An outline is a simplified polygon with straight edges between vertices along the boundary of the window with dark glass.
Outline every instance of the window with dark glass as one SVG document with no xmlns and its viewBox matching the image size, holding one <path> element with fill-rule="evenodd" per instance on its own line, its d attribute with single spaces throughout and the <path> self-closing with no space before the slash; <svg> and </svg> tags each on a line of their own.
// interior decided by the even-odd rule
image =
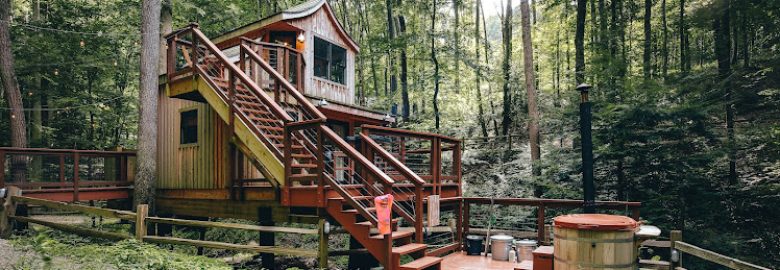
<svg viewBox="0 0 780 270">
<path fill-rule="evenodd" d="M 347 61 L 346 53 L 346 49 L 319 38 L 315 37 L 314 46 L 314 75 L 318 77 L 330 80 L 339 83 L 345 83 L 345 74 Z"/>
<path fill-rule="evenodd" d="M 188 111 L 181 112 L 180 135 L 180 144 L 193 144 L 198 142 L 198 115 L 197 110 L 190 110 Z"/>
</svg>

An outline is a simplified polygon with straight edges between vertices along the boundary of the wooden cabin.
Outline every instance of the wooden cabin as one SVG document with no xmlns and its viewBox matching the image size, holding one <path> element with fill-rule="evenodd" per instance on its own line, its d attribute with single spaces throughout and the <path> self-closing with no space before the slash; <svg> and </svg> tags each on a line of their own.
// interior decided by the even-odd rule
<svg viewBox="0 0 780 270">
<path fill-rule="evenodd" d="M 423 224 L 436 225 L 440 220 L 428 220 L 427 215 L 437 216 L 440 208 L 455 211 L 460 207 L 458 203 L 447 206 L 448 200 L 460 197 L 460 141 L 436 134 L 416 132 L 386 127 L 395 120 L 386 113 L 375 111 L 355 105 L 355 58 L 360 48 L 344 30 L 326 0 L 312 0 L 215 37 L 206 37 L 195 24 L 167 35 L 167 75 L 160 89 L 158 147 L 157 214 L 259 220 L 262 224 L 327 222 L 342 228 L 351 235 L 355 247 L 363 246 L 375 261 L 389 269 L 434 269 L 442 260 L 431 255 L 424 241 Z M 376 235 L 379 219 L 373 198 L 391 193 L 395 199 L 392 210 L 395 231 L 390 235 Z M 437 246 L 438 254 L 459 249 L 459 234 L 454 234 L 444 246 Z M 402 267 L 399 259 L 403 255 L 410 255 L 416 260 Z M 273 245 L 272 237 L 261 238 L 260 245 Z M 286 254 L 282 248 L 276 254 Z"/>
</svg>

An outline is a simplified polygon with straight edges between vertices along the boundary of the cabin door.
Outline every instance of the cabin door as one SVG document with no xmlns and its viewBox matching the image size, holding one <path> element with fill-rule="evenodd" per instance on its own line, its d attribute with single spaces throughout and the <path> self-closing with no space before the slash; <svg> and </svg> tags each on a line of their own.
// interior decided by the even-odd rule
<svg viewBox="0 0 780 270">
<path fill-rule="evenodd" d="M 286 51 L 290 54 L 286 54 L 282 51 L 275 51 L 271 50 L 269 56 L 269 61 L 272 67 L 273 67 L 286 77 L 287 80 L 295 85 L 295 80 L 297 76 L 297 68 L 298 70 L 297 61 L 298 56 L 294 51 Z M 271 31 L 269 35 L 269 42 L 282 45 L 290 48 L 295 49 L 297 33 L 290 31 Z M 283 63 L 283 68 L 279 68 L 279 63 Z"/>
</svg>

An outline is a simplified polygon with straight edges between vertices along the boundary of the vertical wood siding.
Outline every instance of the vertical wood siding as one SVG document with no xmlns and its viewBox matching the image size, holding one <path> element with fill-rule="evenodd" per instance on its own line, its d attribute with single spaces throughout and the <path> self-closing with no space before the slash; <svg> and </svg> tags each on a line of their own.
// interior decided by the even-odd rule
<svg viewBox="0 0 780 270">
<path fill-rule="evenodd" d="M 230 134 L 229 127 L 208 104 L 167 97 L 163 91 L 160 96 L 159 106 L 158 135 L 158 175 L 157 188 L 166 189 L 206 189 L 227 188 L 229 181 L 229 142 Z M 180 112 L 192 109 L 198 110 L 198 143 L 193 145 L 180 145 Z"/>
<path fill-rule="evenodd" d="M 306 45 L 304 49 L 304 57 L 307 65 L 305 71 L 305 93 L 314 96 L 321 97 L 348 104 L 353 104 L 355 95 L 355 66 L 356 52 L 349 47 L 346 42 L 339 34 L 334 22 L 330 20 L 324 8 L 319 10 L 310 16 L 303 18 L 287 21 L 292 25 L 302 29 L 306 32 Z M 314 40 L 315 36 L 326 40 L 334 44 L 341 46 L 347 50 L 347 64 L 345 78 L 345 84 L 336 83 L 328 80 L 315 77 L 313 72 L 314 54 Z"/>
</svg>

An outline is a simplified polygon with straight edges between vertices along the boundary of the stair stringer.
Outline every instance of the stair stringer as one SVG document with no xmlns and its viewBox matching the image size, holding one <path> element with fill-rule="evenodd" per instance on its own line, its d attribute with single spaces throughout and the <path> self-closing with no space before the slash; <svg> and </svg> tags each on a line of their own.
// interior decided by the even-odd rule
<svg viewBox="0 0 780 270">
<path fill-rule="evenodd" d="M 276 157 L 276 156 L 249 127 L 238 115 L 234 115 L 234 129 L 233 131 L 235 136 L 252 155 L 254 159 L 264 166 L 269 178 L 274 181 L 279 185 L 284 185 L 285 179 L 285 171 L 283 162 Z M 230 112 L 229 105 L 225 102 L 211 85 L 200 75 L 194 75 L 191 81 L 184 80 L 180 82 L 169 84 L 166 92 L 170 95 L 174 93 L 185 92 L 189 89 L 195 89 L 220 117 L 226 123 L 230 123 Z"/>
<path fill-rule="evenodd" d="M 387 256 L 388 252 L 383 243 L 385 240 L 372 239 L 370 233 L 370 228 L 368 227 L 356 224 L 356 215 L 343 212 L 342 209 L 342 204 L 334 201 L 335 200 L 328 200 L 327 210 L 328 214 L 332 217 L 352 236 L 360 243 L 361 243 L 372 256 L 378 260 L 381 265 L 387 266 L 388 260 Z"/>
</svg>

